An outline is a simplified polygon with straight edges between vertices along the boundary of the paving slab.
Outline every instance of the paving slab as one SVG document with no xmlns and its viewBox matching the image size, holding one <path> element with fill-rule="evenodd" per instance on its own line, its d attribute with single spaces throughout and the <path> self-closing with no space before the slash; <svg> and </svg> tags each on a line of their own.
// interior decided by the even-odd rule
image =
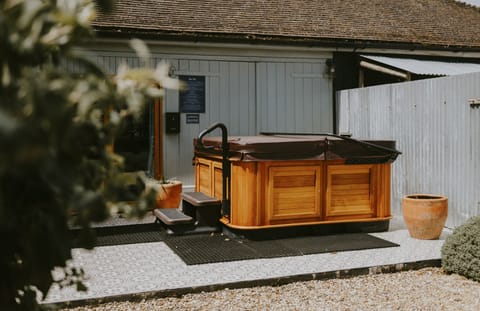
<svg viewBox="0 0 480 311">
<path fill-rule="evenodd" d="M 88 278 L 86 283 L 88 292 L 78 292 L 71 288 L 60 289 L 52 286 L 44 302 L 48 304 L 80 304 L 104 301 L 124 300 L 142 297 L 160 297 L 185 294 L 185 293 L 261 285 L 276 285 L 290 282 L 373 273 L 400 271 L 428 266 L 439 266 L 441 256 L 441 248 L 446 237 L 452 232 L 446 228 L 438 240 L 420 240 L 411 238 L 400 217 L 393 217 L 388 232 L 372 233 L 370 234 L 401 245 L 396 247 L 276 258 L 247 260 L 187 266 L 164 242 L 159 242 L 98 247 L 90 251 L 83 249 L 73 249 L 72 265 L 83 267 Z"/>
</svg>

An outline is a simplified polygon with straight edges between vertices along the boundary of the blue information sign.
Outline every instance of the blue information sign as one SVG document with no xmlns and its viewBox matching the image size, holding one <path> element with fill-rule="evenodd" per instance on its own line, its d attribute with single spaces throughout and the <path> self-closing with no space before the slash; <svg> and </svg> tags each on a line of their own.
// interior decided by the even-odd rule
<svg viewBox="0 0 480 311">
<path fill-rule="evenodd" d="M 205 113 L 205 76 L 180 75 L 179 79 L 184 82 L 185 89 L 180 91 L 179 96 L 179 108 L 180 112 L 185 113 Z"/>
</svg>

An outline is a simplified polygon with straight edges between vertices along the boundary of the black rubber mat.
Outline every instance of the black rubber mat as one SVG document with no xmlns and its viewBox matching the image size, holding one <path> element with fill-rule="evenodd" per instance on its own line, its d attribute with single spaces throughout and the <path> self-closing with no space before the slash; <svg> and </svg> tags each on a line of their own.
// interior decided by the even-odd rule
<svg viewBox="0 0 480 311">
<path fill-rule="evenodd" d="M 158 224 L 144 224 L 140 225 L 131 225 L 107 227 L 99 227 L 94 229 L 96 237 L 94 243 L 95 247 L 102 246 L 122 245 L 127 244 L 146 243 L 163 241 L 165 238 L 165 233 Z M 74 237 L 74 247 L 78 248 L 86 246 L 78 239 L 79 234 L 79 230 L 72 230 Z"/>
<path fill-rule="evenodd" d="M 272 240 L 254 241 L 249 240 L 231 239 L 221 234 L 205 235 L 198 235 L 171 237 L 166 238 L 164 242 L 188 265 L 193 265 L 220 262 L 254 259 L 304 255 L 331 252 L 349 251 L 376 248 L 395 247 L 399 245 L 373 236 L 365 233 L 352 233 L 348 234 L 344 234 L 320 236 L 310 236 Z"/>
<path fill-rule="evenodd" d="M 98 246 L 102 246 L 119 245 L 128 244 L 145 243 L 158 242 L 163 240 L 163 236 L 159 230 L 155 231 L 145 231 L 125 233 L 118 233 L 110 235 L 106 235 L 98 236 L 97 237 L 95 245 Z"/>
</svg>

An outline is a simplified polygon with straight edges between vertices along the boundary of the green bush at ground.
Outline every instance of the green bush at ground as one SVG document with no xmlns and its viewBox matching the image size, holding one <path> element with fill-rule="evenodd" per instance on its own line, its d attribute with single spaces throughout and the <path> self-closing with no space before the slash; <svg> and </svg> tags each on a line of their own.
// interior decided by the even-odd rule
<svg viewBox="0 0 480 311">
<path fill-rule="evenodd" d="M 478 216 L 470 219 L 464 224 L 455 229 L 451 235 L 446 240 L 442 248 L 441 254 L 442 256 L 442 265 L 445 271 L 462 275 L 466 277 L 480 282 L 480 216 Z"/>
</svg>

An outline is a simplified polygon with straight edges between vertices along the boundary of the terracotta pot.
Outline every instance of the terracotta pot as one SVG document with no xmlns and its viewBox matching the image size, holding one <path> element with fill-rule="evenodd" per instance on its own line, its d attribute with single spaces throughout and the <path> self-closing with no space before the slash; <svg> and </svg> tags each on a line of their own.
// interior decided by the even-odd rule
<svg viewBox="0 0 480 311">
<path fill-rule="evenodd" d="M 438 239 L 442 232 L 448 213 L 448 199 L 446 196 L 425 194 L 411 194 L 403 197 L 402 206 L 403 217 L 408 230 L 411 237 L 418 239 L 426 239 L 424 240 Z"/>
<path fill-rule="evenodd" d="M 156 204 L 156 208 L 178 208 L 180 204 L 181 199 L 182 187 L 182 183 L 179 181 L 173 181 L 169 183 L 159 184 L 155 187 L 157 191 Z"/>
</svg>

